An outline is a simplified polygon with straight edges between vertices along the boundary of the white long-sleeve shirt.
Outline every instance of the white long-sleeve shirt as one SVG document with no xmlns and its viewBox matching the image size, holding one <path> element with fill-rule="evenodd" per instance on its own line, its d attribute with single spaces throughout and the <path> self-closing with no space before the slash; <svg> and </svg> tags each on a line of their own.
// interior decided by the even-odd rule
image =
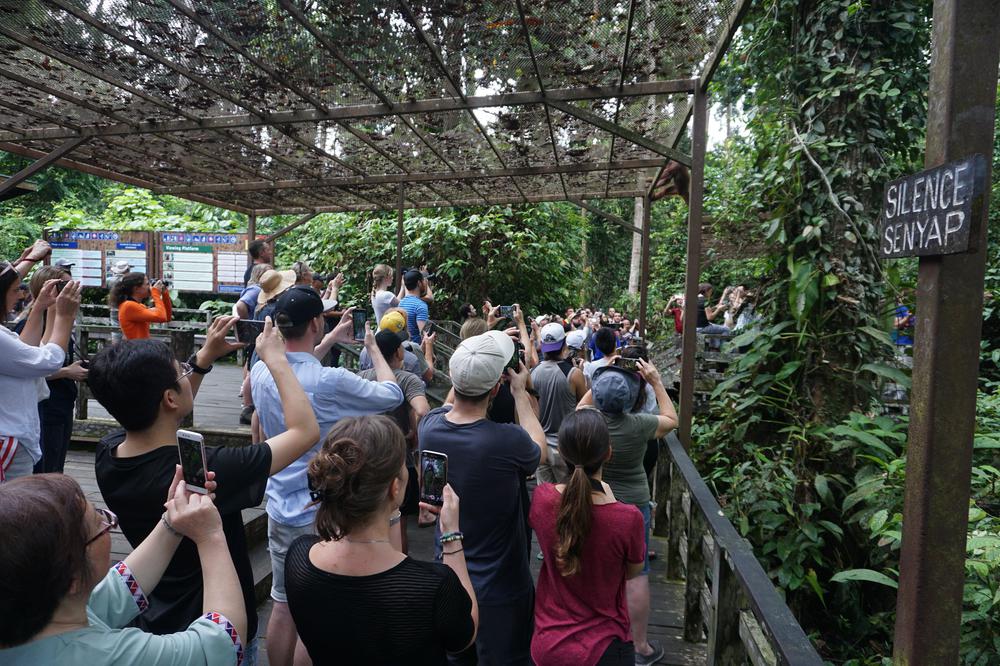
<svg viewBox="0 0 1000 666">
<path fill-rule="evenodd" d="M 40 427 L 37 404 L 39 399 L 36 380 L 49 376 L 61 368 L 65 359 L 65 351 L 53 342 L 37 347 L 22 342 L 18 336 L 4 326 L 0 326 L 0 436 L 12 436 L 29 452 L 34 463 L 41 459 L 40 438 Z"/>
</svg>

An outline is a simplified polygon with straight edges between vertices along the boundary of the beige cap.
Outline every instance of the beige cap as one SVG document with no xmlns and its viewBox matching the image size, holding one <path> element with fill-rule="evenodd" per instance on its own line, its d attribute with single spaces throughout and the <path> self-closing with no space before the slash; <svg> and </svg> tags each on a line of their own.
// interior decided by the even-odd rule
<svg viewBox="0 0 1000 666">
<path fill-rule="evenodd" d="M 449 364 L 450 376 L 454 387 L 457 392 L 467 396 L 478 396 L 490 391 L 500 379 L 505 367 L 513 356 L 515 349 L 514 343 L 508 335 L 499 331 L 489 331 L 483 334 L 471 337 L 461 342 L 451 357 Z"/>
<path fill-rule="evenodd" d="M 293 270 L 278 271 L 271 269 L 262 274 L 258 284 L 262 288 L 257 300 L 260 305 L 266 304 L 271 299 L 279 295 L 296 283 L 296 274 Z"/>
</svg>

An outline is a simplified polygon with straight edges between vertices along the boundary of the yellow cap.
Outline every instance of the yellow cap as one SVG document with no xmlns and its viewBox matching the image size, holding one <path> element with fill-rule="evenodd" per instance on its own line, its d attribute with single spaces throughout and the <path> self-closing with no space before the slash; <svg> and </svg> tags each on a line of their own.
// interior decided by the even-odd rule
<svg viewBox="0 0 1000 666">
<path fill-rule="evenodd" d="M 406 320 L 402 313 L 395 311 L 384 314 L 379 325 L 379 330 L 387 330 L 397 334 L 401 333 L 406 330 L 407 325 Z"/>
</svg>

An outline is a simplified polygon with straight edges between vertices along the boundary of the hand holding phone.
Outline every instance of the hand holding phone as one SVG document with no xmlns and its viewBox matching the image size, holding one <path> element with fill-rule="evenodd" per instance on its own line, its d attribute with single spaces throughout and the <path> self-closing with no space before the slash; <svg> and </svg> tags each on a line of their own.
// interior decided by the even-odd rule
<svg viewBox="0 0 1000 666">
<path fill-rule="evenodd" d="M 633 358 L 616 357 L 612 362 L 615 367 L 634 372 L 639 372 L 639 359 Z"/>
<path fill-rule="evenodd" d="M 203 435 L 195 432 L 184 430 L 177 430 L 177 437 L 180 461 L 182 469 L 183 479 L 189 491 L 201 494 L 207 494 L 208 473 L 206 463 L 206 458 Z"/>
<path fill-rule="evenodd" d="M 444 490 L 447 480 L 448 455 L 432 451 L 422 451 L 420 455 L 420 501 L 434 506 L 442 506 L 444 502 Z"/>
<path fill-rule="evenodd" d="M 353 329 L 353 340 L 361 342 L 365 341 L 366 336 L 368 315 L 366 311 L 361 309 L 356 309 L 351 312 Z"/>
<path fill-rule="evenodd" d="M 500 305 L 499 308 L 499 317 L 513 321 L 514 315 L 514 305 Z"/>
<path fill-rule="evenodd" d="M 235 333 L 237 341 L 249 345 L 254 343 L 259 335 L 263 332 L 264 328 L 265 322 L 260 320 L 237 320 L 235 323 Z"/>
</svg>

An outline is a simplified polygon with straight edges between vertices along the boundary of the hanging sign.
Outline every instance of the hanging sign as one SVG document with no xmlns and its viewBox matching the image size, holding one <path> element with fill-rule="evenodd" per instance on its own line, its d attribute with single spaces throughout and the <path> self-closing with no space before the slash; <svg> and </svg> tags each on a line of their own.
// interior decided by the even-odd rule
<svg viewBox="0 0 1000 666">
<path fill-rule="evenodd" d="M 879 240 L 881 257 L 888 258 L 953 254 L 968 251 L 970 239 L 970 226 L 975 218 L 974 211 L 981 203 L 986 190 L 987 163 L 983 155 L 978 154 L 893 181 L 885 186 Z"/>
</svg>

